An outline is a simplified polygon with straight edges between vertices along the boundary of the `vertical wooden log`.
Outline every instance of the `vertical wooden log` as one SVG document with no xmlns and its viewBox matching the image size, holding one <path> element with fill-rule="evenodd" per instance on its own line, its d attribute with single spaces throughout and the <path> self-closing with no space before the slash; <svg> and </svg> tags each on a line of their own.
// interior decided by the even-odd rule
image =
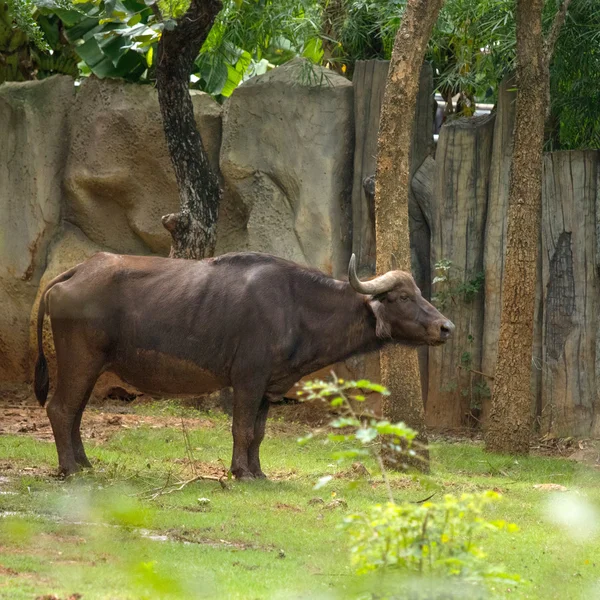
<svg viewBox="0 0 600 600">
<path fill-rule="evenodd" d="M 597 217 L 596 210 L 600 153 L 596 151 L 578 151 L 574 152 L 557 152 L 545 155 L 542 203 L 542 249 L 544 306 L 543 325 L 543 349 L 541 430 L 561 436 L 588 436 L 598 431 L 598 413 L 600 408 L 595 368 L 600 302 L 600 280 L 595 266 Z"/>
<path fill-rule="evenodd" d="M 369 276 L 375 274 L 376 258 L 375 235 L 374 190 L 372 195 L 366 192 L 363 182 L 375 174 L 377 157 L 377 138 L 381 108 L 390 61 L 369 60 L 356 62 L 353 80 L 354 91 L 355 139 L 354 169 L 352 199 L 353 231 L 352 251 L 357 258 L 359 276 Z"/>
<path fill-rule="evenodd" d="M 353 80 L 355 104 L 355 147 L 352 201 L 353 223 L 353 239 L 352 250 L 357 256 L 359 277 L 375 275 L 375 247 L 374 176 L 376 168 L 377 138 L 382 102 L 390 61 L 370 60 L 356 62 Z M 421 71 L 411 146 L 411 178 L 431 151 L 433 124 L 433 73 L 430 63 L 424 63 Z M 429 269 L 429 228 L 414 197 L 411 192 L 409 208 L 410 214 L 412 260 L 413 270 L 417 283 L 422 289 L 430 284 Z"/>
<path fill-rule="evenodd" d="M 424 63 L 421 72 L 416 106 L 410 157 L 410 180 L 431 152 L 433 145 L 433 113 L 432 106 L 435 101 L 433 86 L 433 69 L 429 63 Z M 412 273 L 425 298 L 430 299 L 431 295 L 430 243 L 430 225 L 413 191 L 409 185 L 409 229 Z M 427 403 L 428 387 L 428 364 L 429 354 L 427 346 L 418 349 L 419 366 L 423 403 Z"/>
<path fill-rule="evenodd" d="M 357 255 L 359 276 L 367 277 L 375 275 L 375 223 L 374 204 L 377 137 L 384 90 L 390 61 L 357 61 L 353 79 L 355 106 L 355 147 L 352 201 L 353 219 L 353 252 Z M 433 72 L 430 64 L 424 63 L 421 71 L 411 146 L 410 178 L 432 151 L 433 137 Z M 411 189 L 409 197 L 409 221 L 412 271 L 416 281 L 426 298 L 430 297 L 431 292 L 429 223 Z M 346 363 L 350 370 L 363 376 L 379 379 L 379 361 L 376 355 L 351 359 Z M 428 352 L 427 348 L 418 349 L 423 400 L 426 401 Z"/>
<path fill-rule="evenodd" d="M 485 223 L 486 219 L 489 173 L 495 115 L 455 120 L 445 125 L 440 134 L 435 162 L 434 195 L 435 202 L 431 208 L 431 264 L 433 269 L 436 262 L 444 259 L 451 260 L 450 282 L 442 285 L 450 292 L 461 284 L 467 284 L 482 273 Z M 466 302 L 463 292 L 453 293 L 442 310 L 456 325 L 456 331 L 450 341 L 440 348 L 429 349 L 429 386 L 426 410 L 426 423 L 431 426 L 457 427 L 463 425 L 471 404 L 480 400 L 482 383 L 481 376 L 473 371 L 481 371 L 481 347 L 483 332 L 483 289 Z"/>
</svg>

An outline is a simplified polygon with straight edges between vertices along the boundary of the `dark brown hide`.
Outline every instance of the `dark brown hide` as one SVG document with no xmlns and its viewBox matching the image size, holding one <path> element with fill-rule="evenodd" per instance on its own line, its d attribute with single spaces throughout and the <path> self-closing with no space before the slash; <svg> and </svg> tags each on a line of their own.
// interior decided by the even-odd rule
<svg viewBox="0 0 600 600">
<path fill-rule="evenodd" d="M 81 416 L 99 373 L 110 370 L 142 391 L 172 395 L 209 392 L 228 386 L 234 387 L 232 472 L 238 477 L 262 477 L 258 450 L 263 437 L 269 402 L 279 398 L 304 376 L 352 355 L 377 350 L 382 344 L 392 341 L 414 345 L 444 343 L 454 326 L 422 297 L 410 274 L 398 272 L 387 273 L 390 290 L 372 296 L 359 293 L 348 283 L 332 279 L 318 272 L 272 256 L 253 253 L 235 253 L 200 261 L 127 256 L 100 253 L 52 281 L 42 297 L 38 321 L 39 350 L 35 387 L 37 398 L 43 406 L 48 392 L 48 377 L 41 341 L 41 328 L 45 310 L 50 315 L 58 365 L 58 380 L 55 394 L 47 408 L 56 441 L 61 473 L 69 474 L 88 464 L 79 433 Z"/>
</svg>

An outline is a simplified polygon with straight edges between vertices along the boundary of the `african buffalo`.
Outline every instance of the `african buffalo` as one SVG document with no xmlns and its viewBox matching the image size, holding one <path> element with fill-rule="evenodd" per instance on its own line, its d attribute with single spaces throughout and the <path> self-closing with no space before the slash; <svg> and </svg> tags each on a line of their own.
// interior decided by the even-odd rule
<svg viewBox="0 0 600 600">
<path fill-rule="evenodd" d="M 278 399 L 305 375 L 356 354 L 373 351 L 392 341 L 412 345 L 437 345 L 446 342 L 455 326 L 423 298 L 410 273 L 394 270 L 364 283 L 357 278 L 354 255 L 349 262 L 349 283 L 336 280 L 316 271 L 270 255 L 255 253 L 234 253 L 198 261 L 99 253 L 54 279 L 42 294 L 38 315 L 38 357 L 35 370 L 35 394 L 43 407 L 50 387 L 47 364 L 43 351 L 42 330 L 46 310 L 50 316 L 58 367 L 57 389 L 47 408 L 57 447 L 60 472 L 66 476 L 89 464 L 80 436 L 82 414 L 98 376 L 108 369 L 144 392 L 168 394 L 199 394 L 230 386 L 234 388 L 232 473 L 239 478 L 264 477 L 258 458 L 270 402 Z"/>
</svg>

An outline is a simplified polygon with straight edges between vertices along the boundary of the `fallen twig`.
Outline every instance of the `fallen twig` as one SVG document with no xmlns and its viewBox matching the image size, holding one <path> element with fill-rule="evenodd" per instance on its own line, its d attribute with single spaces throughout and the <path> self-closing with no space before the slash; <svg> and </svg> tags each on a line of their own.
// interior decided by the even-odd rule
<svg viewBox="0 0 600 600">
<path fill-rule="evenodd" d="M 414 501 L 411 503 L 418 504 L 426 502 L 432 498 L 436 495 L 436 491 L 429 496 L 423 499 L 416 501 Z"/>
<path fill-rule="evenodd" d="M 197 475 L 187 480 L 174 483 L 169 485 L 167 481 L 163 486 L 146 491 L 139 494 L 146 496 L 147 499 L 154 500 L 160 496 L 170 494 L 182 490 L 187 486 L 194 482 L 202 480 L 213 481 L 217 481 L 223 489 L 227 489 L 226 479 L 228 475 L 224 474 L 221 476 L 201 475 Z"/>
</svg>

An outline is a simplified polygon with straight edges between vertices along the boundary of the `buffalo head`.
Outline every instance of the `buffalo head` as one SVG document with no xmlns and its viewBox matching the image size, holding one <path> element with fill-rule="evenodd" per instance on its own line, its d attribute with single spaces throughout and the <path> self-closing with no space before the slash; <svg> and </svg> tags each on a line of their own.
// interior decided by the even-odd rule
<svg viewBox="0 0 600 600">
<path fill-rule="evenodd" d="M 423 297 L 412 276 L 404 271 L 394 270 L 368 281 L 360 282 L 356 272 L 356 257 L 352 255 L 349 266 L 349 281 L 356 292 L 369 296 L 369 304 L 376 319 L 376 332 L 378 337 L 382 339 L 388 338 L 398 342 L 410 345 L 439 345 L 445 343 L 450 337 L 455 328 L 454 324 L 443 315 Z"/>
</svg>

